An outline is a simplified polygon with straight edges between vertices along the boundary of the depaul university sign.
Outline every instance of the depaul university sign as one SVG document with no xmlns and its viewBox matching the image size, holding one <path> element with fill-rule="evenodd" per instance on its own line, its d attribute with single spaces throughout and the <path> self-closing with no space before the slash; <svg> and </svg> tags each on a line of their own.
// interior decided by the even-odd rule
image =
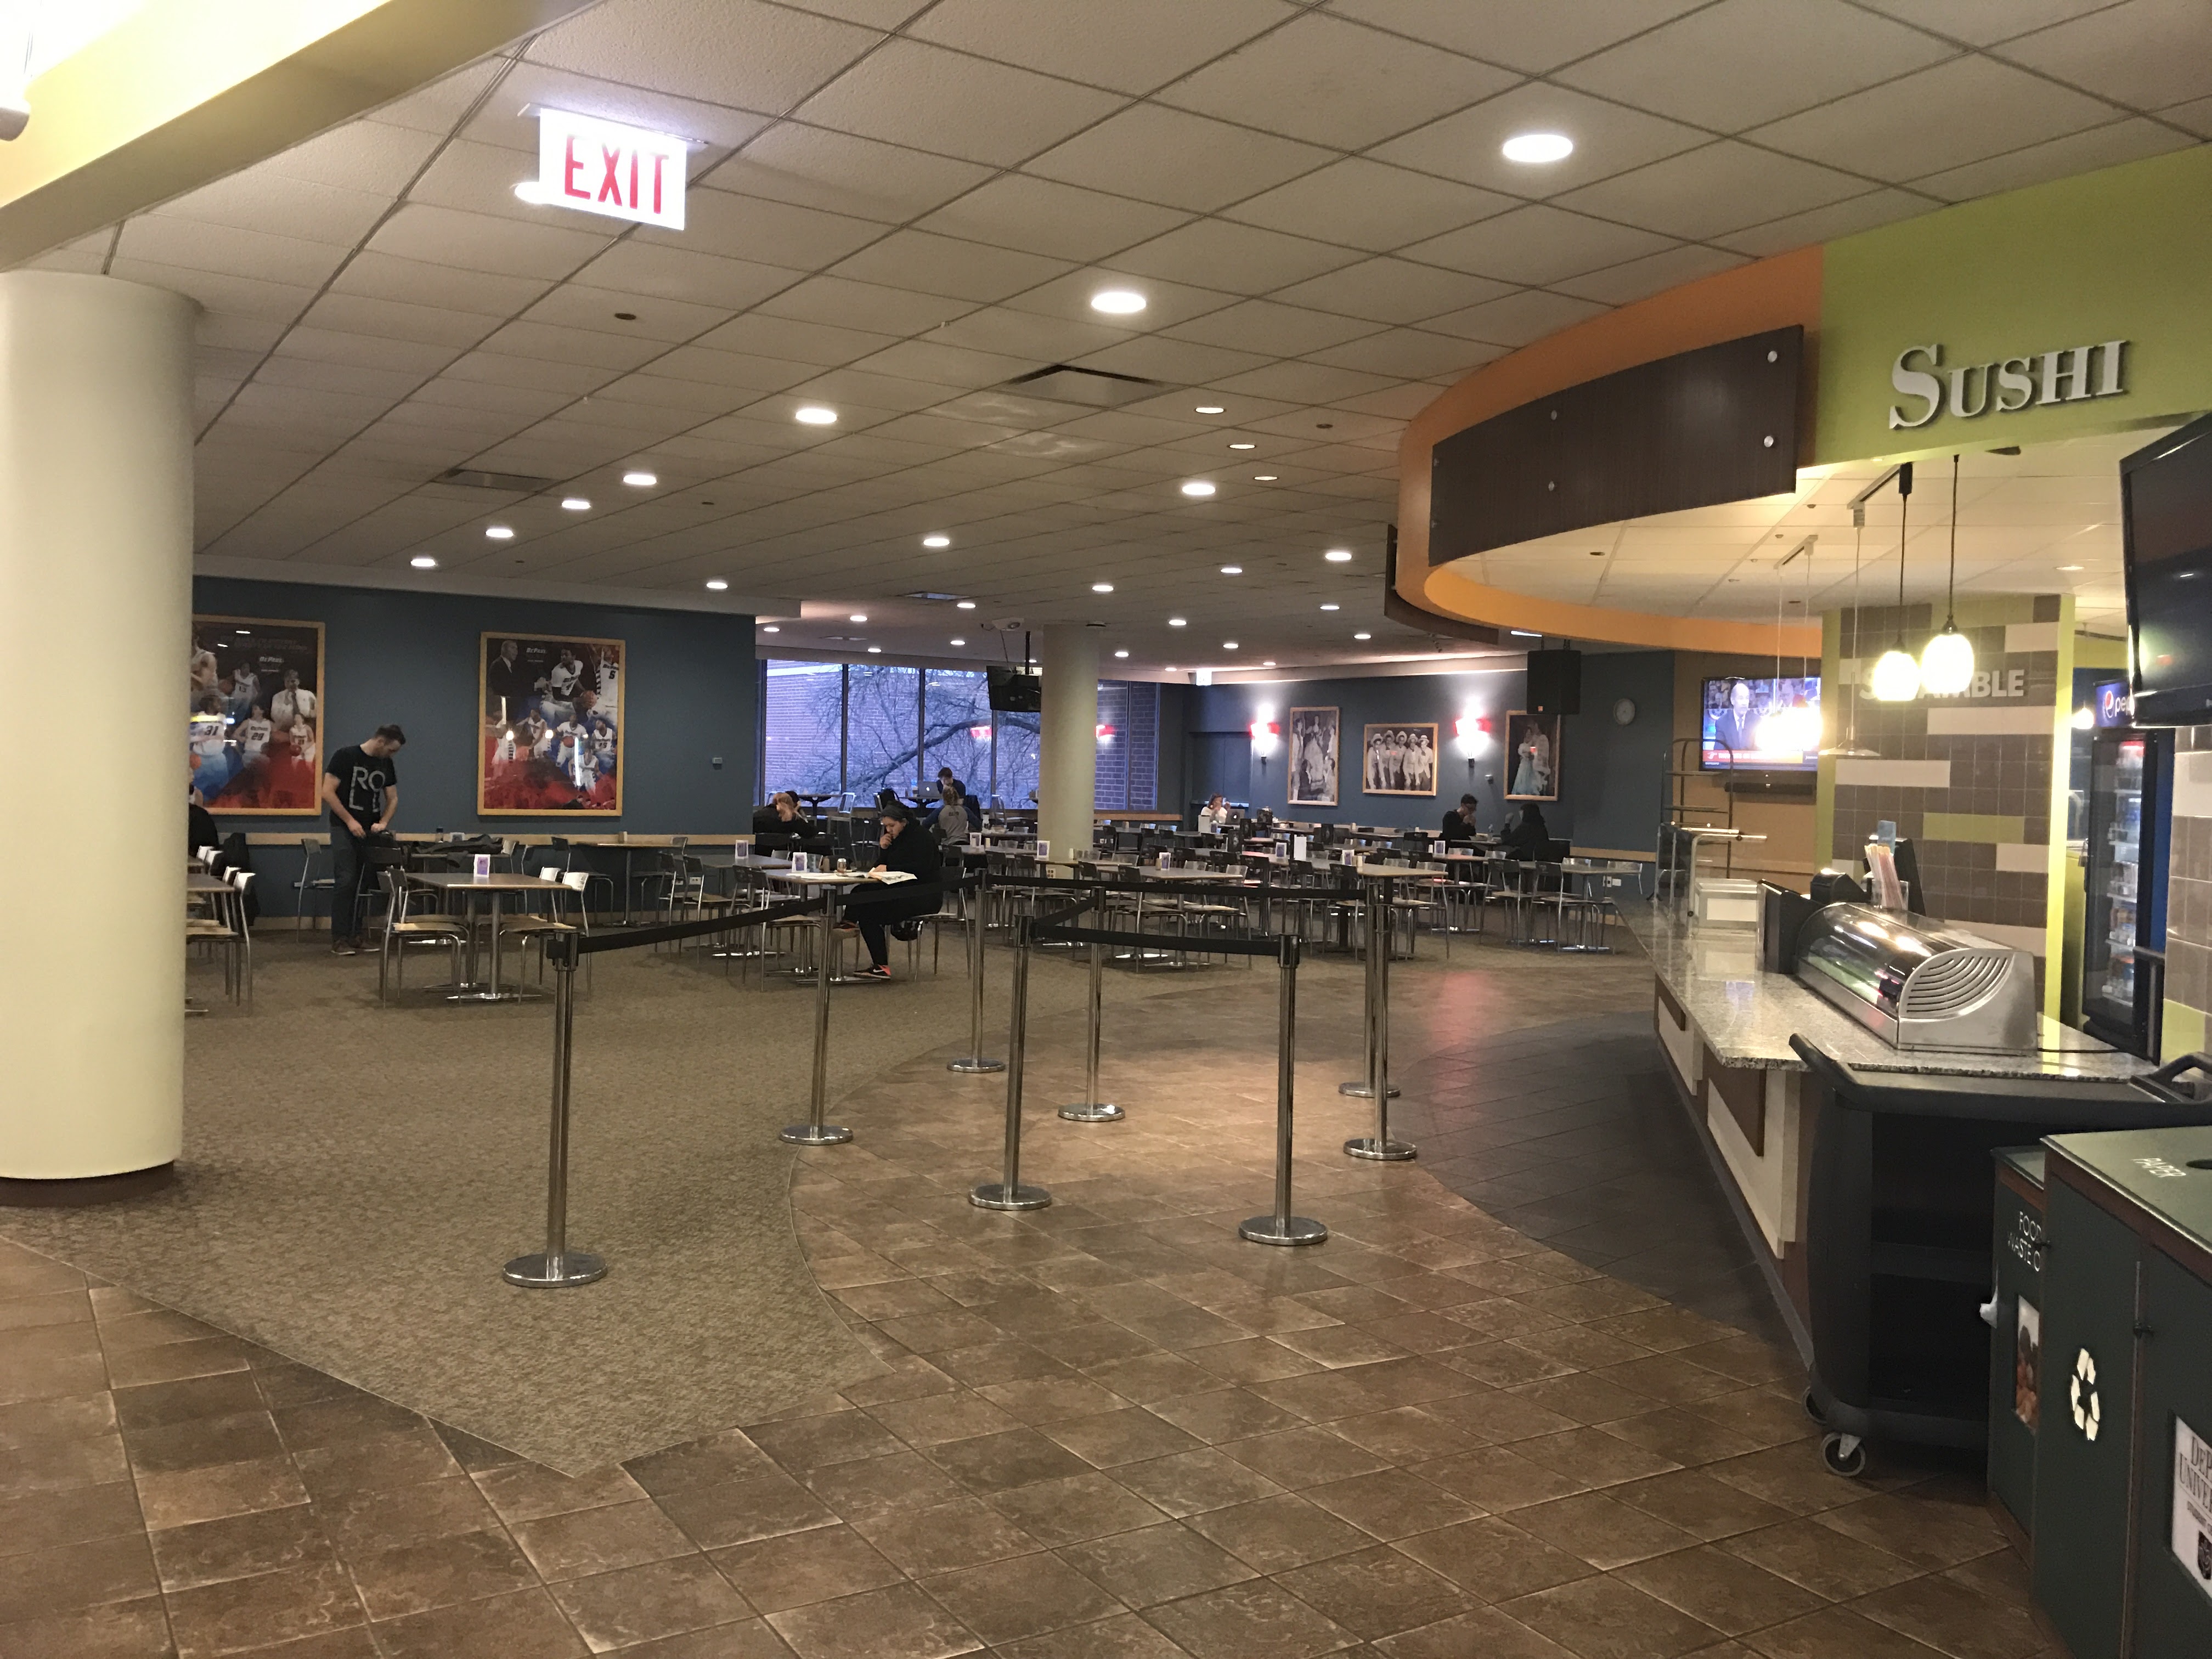
<svg viewBox="0 0 2212 1659">
<path fill-rule="evenodd" d="M 1914 429 L 1928 424 L 1940 413 L 1971 419 L 1990 412 L 2009 413 L 2030 407 L 2124 394 L 2123 380 L 2126 340 L 2115 340 L 1944 369 L 1941 343 L 1908 347 L 1895 358 L 1889 379 L 1895 392 L 1920 407 L 1891 405 L 1887 420 L 1890 429 Z"/>
</svg>

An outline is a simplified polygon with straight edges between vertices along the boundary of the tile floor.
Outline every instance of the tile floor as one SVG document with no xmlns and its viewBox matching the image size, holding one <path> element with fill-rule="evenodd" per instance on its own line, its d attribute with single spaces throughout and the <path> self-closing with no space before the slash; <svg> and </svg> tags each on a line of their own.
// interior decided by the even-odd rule
<svg viewBox="0 0 2212 1659">
<path fill-rule="evenodd" d="M 1488 1214 L 1417 1165 L 1356 1165 L 1335 1151 L 1360 1109 L 1334 1096 L 1357 999 L 1322 980 L 1302 1020 L 1300 1207 L 1334 1229 L 1322 1248 L 1289 1253 L 1239 1243 L 1233 1223 L 1266 1204 L 1273 1100 L 1271 974 L 1226 969 L 1144 1006 L 1142 1033 L 1109 1032 L 1108 1084 L 1131 1118 L 1106 1128 L 1058 1123 L 1048 1107 L 1071 1094 L 1079 1029 L 1052 1021 L 1032 1034 L 1026 1177 L 1051 1186 L 1055 1205 L 1023 1218 L 982 1213 L 963 1201 L 969 1183 L 996 1173 L 1003 1085 L 945 1074 L 939 1057 L 899 1066 L 841 1111 L 859 1141 L 803 1158 L 793 1197 L 819 1283 L 893 1369 L 872 1383 L 581 1480 L 562 1477 L 28 1252 L 0 1244 L 0 1659 L 252 1653 L 271 1659 L 520 1659 L 618 1650 L 633 1659 L 924 1659 L 986 1650 L 1013 1659 L 1286 1659 L 1337 1653 L 1400 1658 L 2009 1659 L 2043 1653 L 2020 1572 L 1967 1472 L 1891 1456 L 1855 1484 L 1819 1468 L 1789 1352 L 1583 1259 L 1628 1240 L 1567 1237 L 1590 1218 L 1553 1213 L 1560 1249 L 1507 1223 L 1548 1197 L 1480 1189 Z M 1543 1042 L 1519 1053 L 1504 1039 L 1557 1025 L 1563 995 L 1626 1014 L 1650 993 L 1639 965 L 1522 956 L 1481 945 L 1397 973 L 1407 1092 L 1449 1093 L 1452 1054 L 1493 1045 L 1462 1091 L 1506 1075 L 1523 1103 L 1547 1097 Z M 1647 1092 L 1598 1125 L 1680 1109 Z M 1481 1149 L 1439 1140 L 1429 1154 L 1445 1173 Z"/>
</svg>

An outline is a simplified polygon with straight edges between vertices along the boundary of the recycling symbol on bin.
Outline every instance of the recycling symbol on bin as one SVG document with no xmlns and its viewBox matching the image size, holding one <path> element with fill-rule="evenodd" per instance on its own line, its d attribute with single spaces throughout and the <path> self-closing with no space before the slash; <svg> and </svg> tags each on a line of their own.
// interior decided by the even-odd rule
<svg viewBox="0 0 2212 1659">
<path fill-rule="evenodd" d="M 2098 1437 L 2101 1419 L 2100 1407 L 2096 1388 L 2097 1372 L 2094 1358 L 2086 1347 L 2079 1350 L 2069 1389 L 2073 1424 L 2093 1443 Z"/>
</svg>

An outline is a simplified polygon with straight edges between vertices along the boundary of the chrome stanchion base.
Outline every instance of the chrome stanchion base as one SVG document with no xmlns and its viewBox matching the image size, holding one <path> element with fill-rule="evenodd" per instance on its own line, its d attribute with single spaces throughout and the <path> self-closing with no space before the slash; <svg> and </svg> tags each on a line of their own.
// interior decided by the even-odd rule
<svg viewBox="0 0 2212 1659">
<path fill-rule="evenodd" d="M 1343 1149 L 1347 1156 L 1364 1160 L 1387 1162 L 1410 1161 L 1417 1157 L 1415 1146 L 1394 1140 L 1383 1140 L 1370 1136 L 1352 1138 L 1344 1143 Z"/>
<path fill-rule="evenodd" d="M 590 1284 L 604 1278 L 609 1269 L 603 1257 L 588 1252 L 569 1250 L 557 1256 L 539 1252 L 514 1258 L 506 1264 L 501 1275 L 507 1283 L 524 1288 L 557 1288 Z"/>
<path fill-rule="evenodd" d="M 1020 1184 L 1010 1189 L 1002 1182 L 985 1182 L 975 1187 L 969 1194 L 969 1202 L 975 1206 L 994 1211 L 1018 1212 L 1036 1210 L 1048 1206 L 1052 1201 L 1050 1193 L 1042 1188 Z"/>
<path fill-rule="evenodd" d="M 1373 1090 L 1364 1080 L 1353 1080 L 1341 1083 L 1337 1086 L 1340 1095 L 1358 1098 L 1373 1098 Z M 1386 1088 L 1386 1097 L 1391 1098 L 1400 1097 L 1401 1091 L 1396 1085 L 1388 1085 Z"/>
<path fill-rule="evenodd" d="M 1075 1122 L 1113 1122 L 1123 1121 L 1126 1115 L 1123 1109 L 1111 1103 L 1091 1103 L 1073 1104 L 1059 1109 L 1058 1115 L 1061 1120 Z"/>
<path fill-rule="evenodd" d="M 787 1126 L 780 1132 L 780 1139 L 785 1143 L 800 1146 L 824 1146 L 850 1143 L 854 1139 L 854 1133 L 848 1127 L 828 1124 L 798 1123 Z"/>
<path fill-rule="evenodd" d="M 1239 1237 L 1247 1241 L 1281 1246 L 1296 1246 L 1319 1243 L 1329 1237 L 1327 1225 L 1310 1218 L 1294 1217 L 1280 1222 L 1272 1214 L 1251 1218 L 1238 1225 Z"/>
<path fill-rule="evenodd" d="M 966 1056 L 949 1062 L 946 1069 L 951 1072 L 968 1074 L 979 1074 L 1001 1073 L 1006 1069 L 1006 1061 L 978 1056 Z"/>
</svg>

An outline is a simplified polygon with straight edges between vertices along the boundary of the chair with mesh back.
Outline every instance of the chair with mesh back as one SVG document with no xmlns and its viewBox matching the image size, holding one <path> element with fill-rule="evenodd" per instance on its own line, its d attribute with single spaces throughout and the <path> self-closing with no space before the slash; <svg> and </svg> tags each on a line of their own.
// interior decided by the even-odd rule
<svg viewBox="0 0 2212 1659">
<path fill-rule="evenodd" d="M 313 873 L 317 857 L 324 849 L 325 836 L 307 834 L 301 838 L 302 865 L 299 879 L 292 885 L 295 895 L 295 937 L 303 930 L 307 914 L 307 897 L 310 893 L 335 893 L 335 877 L 315 877 Z"/>
<path fill-rule="evenodd" d="M 400 872 L 388 867 L 378 870 L 378 880 L 386 900 L 380 948 L 379 1000 L 388 1003 L 392 991 L 404 988 L 404 951 L 410 945 L 429 945 L 447 949 L 451 961 L 450 981 L 458 983 L 462 952 L 470 934 L 462 921 L 450 916 L 413 917 L 409 915 L 409 890 Z"/>
</svg>

